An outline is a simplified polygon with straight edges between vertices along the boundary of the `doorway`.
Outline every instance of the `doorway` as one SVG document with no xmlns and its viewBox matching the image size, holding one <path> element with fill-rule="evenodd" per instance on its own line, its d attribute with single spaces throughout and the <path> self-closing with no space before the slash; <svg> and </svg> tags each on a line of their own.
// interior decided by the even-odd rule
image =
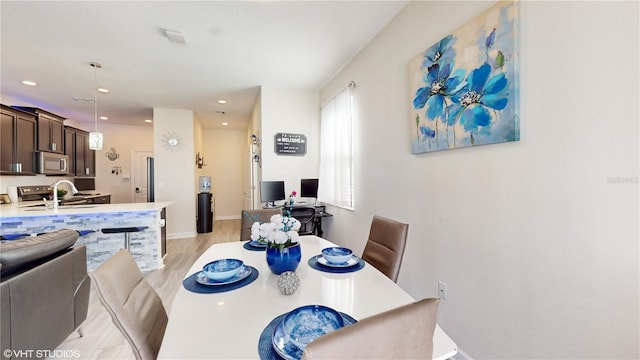
<svg viewBox="0 0 640 360">
<path fill-rule="evenodd" d="M 147 158 L 153 158 L 154 154 L 152 151 L 143 151 L 133 150 L 132 160 L 133 158 L 132 169 L 132 173 L 131 190 L 133 202 L 138 203 L 147 202 L 148 188 L 148 165 Z"/>
</svg>

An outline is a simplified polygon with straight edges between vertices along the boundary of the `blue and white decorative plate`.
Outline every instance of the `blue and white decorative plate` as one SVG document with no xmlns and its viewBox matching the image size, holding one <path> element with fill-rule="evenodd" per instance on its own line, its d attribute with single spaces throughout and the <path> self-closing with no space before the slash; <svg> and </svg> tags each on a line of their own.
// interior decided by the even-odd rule
<svg viewBox="0 0 640 360">
<path fill-rule="evenodd" d="M 316 260 L 320 265 L 329 267 L 340 268 L 345 268 L 357 265 L 358 264 L 360 260 L 356 255 L 351 255 L 353 256 L 346 261 L 348 262 L 342 263 L 331 263 L 325 259 L 322 255 L 318 255 L 316 259 Z"/>
<path fill-rule="evenodd" d="M 296 360 L 301 359 L 304 351 L 290 341 L 290 340 L 286 335 L 284 331 L 282 321 L 275 327 L 272 339 L 272 346 L 276 353 L 286 360 Z"/>
<path fill-rule="evenodd" d="M 243 266 L 237 274 L 233 277 L 229 279 L 221 281 L 212 280 L 205 275 L 203 271 L 198 272 L 195 279 L 197 283 L 204 285 L 210 285 L 215 286 L 226 285 L 234 283 L 242 280 L 248 277 L 252 272 L 251 267 Z"/>
<path fill-rule="evenodd" d="M 264 331 L 268 331 L 271 325 L 273 328 L 273 334 L 271 337 L 271 349 L 275 351 L 276 354 L 286 360 L 297 360 L 301 359 L 304 350 L 292 342 L 290 337 L 285 334 L 283 323 L 287 314 L 283 314 L 274 320 Z M 339 313 L 342 318 L 344 326 L 350 325 L 358 322 L 350 316 L 343 313 Z M 268 356 L 268 349 L 264 349 L 259 346 L 260 357 L 264 360 L 274 359 L 274 356 Z M 261 336 L 261 342 L 263 338 L 266 333 Z M 318 334 L 318 336 L 322 335 L 326 332 L 321 333 L 323 334 Z"/>
<path fill-rule="evenodd" d="M 250 246 L 258 248 L 265 248 L 267 247 L 267 243 L 263 242 L 260 242 L 255 240 L 251 240 L 249 243 Z"/>
</svg>

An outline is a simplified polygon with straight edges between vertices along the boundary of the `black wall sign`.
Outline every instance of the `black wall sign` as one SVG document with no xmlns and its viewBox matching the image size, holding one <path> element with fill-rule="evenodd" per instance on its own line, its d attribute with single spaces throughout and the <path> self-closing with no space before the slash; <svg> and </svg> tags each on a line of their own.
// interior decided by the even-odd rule
<svg viewBox="0 0 640 360">
<path fill-rule="evenodd" d="M 281 155 L 285 155 L 304 156 L 306 153 L 307 144 L 307 140 L 306 136 L 302 134 L 282 133 L 277 133 L 274 137 L 274 150 L 276 154 Z"/>
</svg>

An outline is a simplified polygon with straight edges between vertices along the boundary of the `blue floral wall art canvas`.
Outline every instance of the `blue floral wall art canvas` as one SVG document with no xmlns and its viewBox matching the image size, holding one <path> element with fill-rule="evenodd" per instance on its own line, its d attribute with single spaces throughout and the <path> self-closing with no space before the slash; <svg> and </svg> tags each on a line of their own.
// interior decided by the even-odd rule
<svg viewBox="0 0 640 360">
<path fill-rule="evenodd" d="M 519 140 L 519 99 L 518 34 L 518 1 L 508 0 L 499 2 L 451 34 L 447 35 L 410 62 L 410 89 L 411 103 L 410 122 L 413 154 Z"/>
</svg>

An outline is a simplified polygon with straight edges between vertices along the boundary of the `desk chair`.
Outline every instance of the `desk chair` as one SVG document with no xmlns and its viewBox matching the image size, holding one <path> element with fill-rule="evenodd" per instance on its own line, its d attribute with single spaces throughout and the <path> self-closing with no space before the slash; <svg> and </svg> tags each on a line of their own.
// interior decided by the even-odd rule
<svg viewBox="0 0 640 360">
<path fill-rule="evenodd" d="M 437 313 L 438 299 L 431 298 L 422 300 L 375 315 L 360 320 L 355 324 L 347 326 L 319 337 L 306 346 L 302 359 L 402 359 L 431 359 L 433 355 L 433 337 L 437 320 Z"/>
<path fill-rule="evenodd" d="M 161 345 L 168 319 L 167 314 L 160 298 L 156 292 L 144 278 L 131 254 L 127 250 L 121 249 L 93 272 L 89 274 L 96 288 L 99 299 L 110 315 L 114 324 L 122 333 L 131 346 L 137 360 L 156 359 Z"/>
<path fill-rule="evenodd" d="M 251 228 L 254 222 L 260 222 L 265 223 L 269 222 L 272 215 L 278 214 L 282 214 L 282 210 L 279 208 L 272 209 L 255 209 L 243 210 L 241 216 L 241 228 L 240 241 L 250 240 L 251 232 Z"/>
<path fill-rule="evenodd" d="M 362 259 L 369 263 L 383 273 L 393 281 L 397 282 L 399 272 L 406 243 L 408 228 L 408 224 L 401 223 L 394 220 L 375 215 L 372 220 L 369 237 L 362 255 Z"/>
<path fill-rule="evenodd" d="M 315 207 L 292 207 L 287 210 L 290 212 L 290 216 L 295 218 L 302 224 L 298 233 L 301 235 L 311 235 L 315 234 L 315 225 L 314 220 L 316 213 Z"/>
</svg>

